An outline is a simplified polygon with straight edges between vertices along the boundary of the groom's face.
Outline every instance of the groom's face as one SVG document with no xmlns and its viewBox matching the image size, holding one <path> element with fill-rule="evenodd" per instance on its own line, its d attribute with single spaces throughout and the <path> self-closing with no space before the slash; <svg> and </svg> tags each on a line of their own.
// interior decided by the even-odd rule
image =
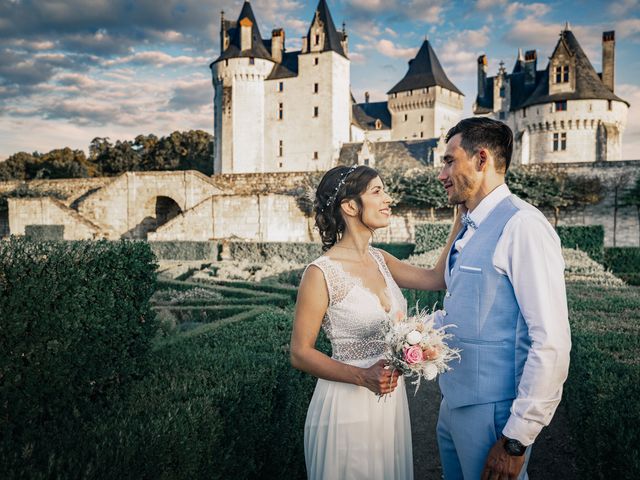
<svg viewBox="0 0 640 480">
<path fill-rule="evenodd" d="M 477 171 L 475 167 L 475 162 L 460 145 L 461 141 L 461 134 L 457 134 L 450 139 L 447 145 L 444 157 L 444 164 L 438 177 L 447 192 L 449 203 L 453 205 L 465 203 L 477 189 L 480 179 Z"/>
</svg>

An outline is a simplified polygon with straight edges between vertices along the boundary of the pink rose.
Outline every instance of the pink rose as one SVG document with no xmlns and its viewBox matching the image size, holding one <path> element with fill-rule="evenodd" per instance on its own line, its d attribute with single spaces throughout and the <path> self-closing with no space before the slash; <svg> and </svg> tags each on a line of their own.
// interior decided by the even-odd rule
<svg viewBox="0 0 640 480">
<path fill-rule="evenodd" d="M 404 359 L 407 364 L 415 364 L 421 362 L 423 359 L 423 355 L 421 347 L 418 345 L 414 345 L 412 346 L 403 348 L 403 353 Z"/>
</svg>

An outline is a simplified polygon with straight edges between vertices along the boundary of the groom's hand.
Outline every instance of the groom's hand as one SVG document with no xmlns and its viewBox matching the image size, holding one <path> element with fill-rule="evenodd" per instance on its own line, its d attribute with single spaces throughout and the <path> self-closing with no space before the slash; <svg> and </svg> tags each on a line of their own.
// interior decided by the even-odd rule
<svg viewBox="0 0 640 480">
<path fill-rule="evenodd" d="M 508 454 L 504 448 L 505 438 L 501 436 L 491 449 L 487 457 L 482 475 L 480 480 L 517 480 L 520 473 L 525 462 L 525 455 L 519 456 L 513 456 Z"/>
</svg>

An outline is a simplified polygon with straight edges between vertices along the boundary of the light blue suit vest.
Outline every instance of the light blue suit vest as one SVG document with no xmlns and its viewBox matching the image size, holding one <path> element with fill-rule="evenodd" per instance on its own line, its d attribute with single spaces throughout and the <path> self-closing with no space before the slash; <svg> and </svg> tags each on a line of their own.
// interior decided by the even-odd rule
<svg viewBox="0 0 640 480">
<path fill-rule="evenodd" d="M 439 381 L 442 394 L 450 408 L 501 401 L 516 398 L 518 386 L 531 343 L 527 326 L 521 313 L 511 283 L 506 275 L 498 273 L 493 265 L 493 258 L 496 246 L 507 222 L 518 210 L 510 196 L 501 201 L 485 219 L 457 257 L 452 269 L 446 267 L 445 278 L 447 289 L 444 301 L 444 323 L 458 326 L 447 331 L 455 336 L 448 341 L 449 346 L 461 349 L 461 362 L 451 362 L 452 370 L 441 375 Z M 451 249 L 446 261 L 448 266 Z"/>
</svg>

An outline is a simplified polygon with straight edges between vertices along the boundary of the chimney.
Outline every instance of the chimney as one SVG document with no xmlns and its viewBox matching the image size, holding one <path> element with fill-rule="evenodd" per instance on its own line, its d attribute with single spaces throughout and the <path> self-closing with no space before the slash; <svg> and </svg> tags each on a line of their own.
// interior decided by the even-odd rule
<svg viewBox="0 0 640 480">
<path fill-rule="evenodd" d="M 226 28 L 226 24 L 224 15 L 224 11 L 221 11 L 220 24 L 220 44 L 221 54 L 228 48 L 229 42 L 229 38 L 228 33 Z"/>
<path fill-rule="evenodd" d="M 525 71 L 525 85 L 532 85 L 536 83 L 537 59 L 537 55 L 536 50 L 530 50 L 525 53 L 525 66 L 524 64 Z"/>
<path fill-rule="evenodd" d="M 477 60 L 477 83 L 478 97 L 481 98 L 485 96 L 486 81 L 487 67 L 487 59 L 486 55 L 480 55 Z"/>
<path fill-rule="evenodd" d="M 271 55 L 273 60 L 277 63 L 282 63 L 282 59 L 283 55 L 285 40 L 285 34 L 282 28 L 272 30 Z"/>
<path fill-rule="evenodd" d="M 241 30 L 240 41 L 240 47 L 241 51 L 251 50 L 252 46 L 252 28 L 253 24 L 251 20 L 247 16 L 239 21 Z"/>
<path fill-rule="evenodd" d="M 613 92 L 615 84 L 614 80 L 615 80 L 615 31 L 603 32 L 602 39 L 602 76 L 601 74 L 602 81 L 607 88 Z"/>
<path fill-rule="evenodd" d="M 342 34 L 341 45 L 346 55 L 348 55 L 349 54 L 348 49 L 348 36 L 346 32 L 346 25 L 344 21 L 342 24 Z"/>
<path fill-rule="evenodd" d="M 370 95 L 368 91 L 366 92 L 365 93 L 365 103 L 368 104 L 370 99 Z"/>
</svg>

